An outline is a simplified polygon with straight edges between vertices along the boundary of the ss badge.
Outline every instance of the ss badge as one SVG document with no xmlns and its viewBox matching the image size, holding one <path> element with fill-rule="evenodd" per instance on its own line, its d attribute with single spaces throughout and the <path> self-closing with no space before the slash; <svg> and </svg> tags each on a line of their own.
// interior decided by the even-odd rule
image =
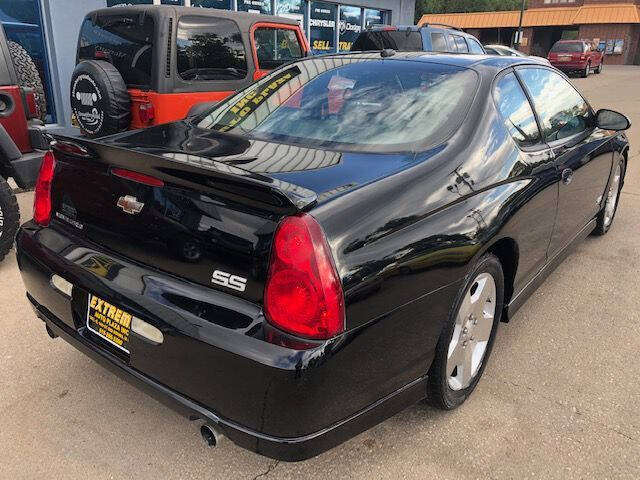
<svg viewBox="0 0 640 480">
<path fill-rule="evenodd" d="M 244 292 L 246 287 L 247 279 L 239 276 L 235 275 L 219 270 L 215 270 L 212 275 L 212 283 L 219 285 L 242 292 Z"/>
</svg>

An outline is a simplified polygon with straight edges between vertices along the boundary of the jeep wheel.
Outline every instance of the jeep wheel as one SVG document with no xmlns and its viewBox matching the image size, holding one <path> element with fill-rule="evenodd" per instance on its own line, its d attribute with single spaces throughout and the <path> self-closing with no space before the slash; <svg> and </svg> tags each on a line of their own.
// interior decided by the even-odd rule
<svg viewBox="0 0 640 480">
<path fill-rule="evenodd" d="M 41 78 L 35 64 L 30 56 L 24 48 L 16 42 L 8 41 L 7 43 L 13 62 L 16 73 L 18 77 L 19 84 L 24 87 L 28 87 L 33 89 L 36 101 L 39 111 L 39 118 L 44 121 L 46 114 L 46 98 Z"/>
<path fill-rule="evenodd" d="M 582 72 L 582 78 L 586 78 L 589 76 L 590 70 L 590 65 L 588 62 L 587 64 Z"/>
<path fill-rule="evenodd" d="M 603 66 L 603 61 L 601 61 L 601 62 L 597 68 L 596 68 L 595 72 L 596 74 L 600 74 L 602 72 Z"/>
<path fill-rule="evenodd" d="M 10 186 L 4 178 L 0 176 L 0 261 L 2 261 L 13 245 L 15 236 L 19 225 L 20 218 L 17 200 Z"/>
</svg>

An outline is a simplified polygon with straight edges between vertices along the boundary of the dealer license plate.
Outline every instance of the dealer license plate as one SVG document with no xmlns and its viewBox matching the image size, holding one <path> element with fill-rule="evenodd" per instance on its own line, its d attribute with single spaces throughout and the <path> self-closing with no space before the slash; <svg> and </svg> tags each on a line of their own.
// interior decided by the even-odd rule
<svg viewBox="0 0 640 480">
<path fill-rule="evenodd" d="M 119 349 L 129 353 L 129 348 L 130 330 L 132 318 L 131 314 L 104 300 L 94 295 L 89 295 L 87 311 L 87 328 L 99 336 Z"/>
</svg>

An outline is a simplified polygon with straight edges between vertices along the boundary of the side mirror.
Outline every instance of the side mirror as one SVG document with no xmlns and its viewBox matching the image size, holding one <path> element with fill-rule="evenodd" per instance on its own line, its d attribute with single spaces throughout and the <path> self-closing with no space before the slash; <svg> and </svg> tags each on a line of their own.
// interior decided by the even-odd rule
<svg viewBox="0 0 640 480">
<path fill-rule="evenodd" d="M 210 110 L 214 108 L 219 102 L 211 101 L 209 102 L 200 102 L 192 105 L 187 114 L 185 118 L 187 120 L 191 120 L 205 112 Z"/>
<path fill-rule="evenodd" d="M 596 126 L 602 129 L 607 130 L 620 131 L 630 129 L 631 123 L 625 115 L 608 109 L 601 109 L 596 112 Z"/>
</svg>

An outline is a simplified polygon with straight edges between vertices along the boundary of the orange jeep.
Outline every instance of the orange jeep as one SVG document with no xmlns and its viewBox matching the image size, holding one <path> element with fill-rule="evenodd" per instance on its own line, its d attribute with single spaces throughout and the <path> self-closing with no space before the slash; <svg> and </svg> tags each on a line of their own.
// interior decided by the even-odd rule
<svg viewBox="0 0 640 480">
<path fill-rule="evenodd" d="M 297 21 L 279 17 L 213 9 L 150 5 L 114 7 L 97 10 L 87 14 L 80 31 L 77 52 L 77 64 L 72 76 L 70 91 L 74 121 L 86 136 L 99 137 L 130 129 L 141 128 L 184 118 L 194 104 L 219 101 L 283 64 L 307 55 L 310 47 Z"/>
</svg>

